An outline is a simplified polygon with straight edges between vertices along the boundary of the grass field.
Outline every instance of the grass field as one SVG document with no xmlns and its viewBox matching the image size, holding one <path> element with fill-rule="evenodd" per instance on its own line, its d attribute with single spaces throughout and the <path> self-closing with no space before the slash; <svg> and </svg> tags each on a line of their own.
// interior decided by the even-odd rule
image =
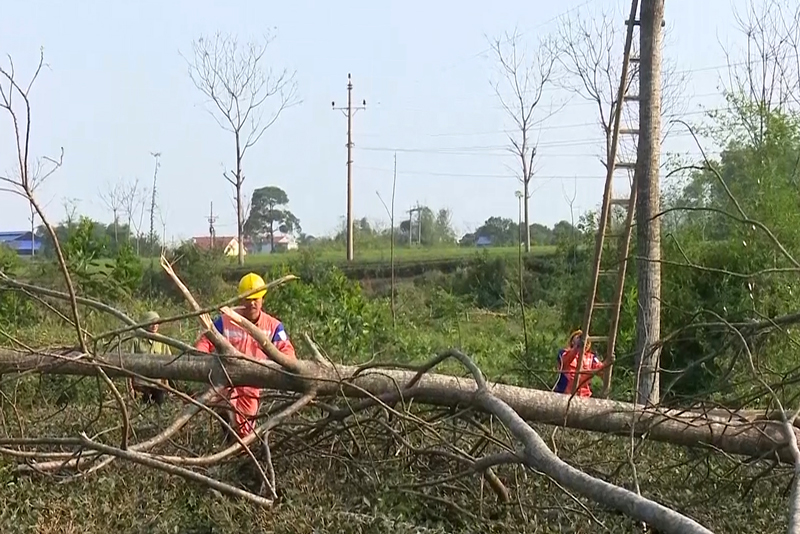
<svg viewBox="0 0 800 534">
<path fill-rule="evenodd" d="M 247 532 L 263 534 L 472 533 L 503 534 L 561 532 L 642 532 L 639 526 L 625 516 L 564 491 L 560 485 L 536 472 L 500 465 L 495 472 L 512 494 L 511 503 L 500 504 L 479 476 L 464 472 L 462 465 L 435 453 L 455 447 L 472 451 L 481 436 L 449 433 L 447 424 L 457 418 L 451 412 L 419 410 L 413 417 L 392 418 L 377 411 L 346 428 L 311 441 L 291 438 L 317 417 L 312 410 L 272 431 L 273 455 L 280 498 L 272 508 L 261 509 L 240 500 L 221 496 L 196 483 L 120 460 L 105 469 L 60 483 L 58 478 L 19 476 L 14 472 L 21 459 L 0 453 L 0 533 L 85 534 L 128 533 L 221 534 Z M 548 390 L 555 379 L 555 354 L 567 335 L 560 322 L 558 309 L 543 304 L 527 309 L 525 320 L 514 308 L 504 313 L 476 308 L 434 287 L 401 284 L 397 296 L 397 329 L 385 318 L 387 300 L 372 300 L 364 307 L 327 287 L 310 294 L 313 305 L 287 304 L 281 316 L 295 338 L 309 331 L 334 361 L 353 364 L 381 361 L 418 364 L 444 348 L 457 347 L 469 355 L 491 380 Z M 533 425 L 564 461 L 593 475 L 628 488 L 640 487 L 643 494 L 689 515 L 718 532 L 786 532 L 786 493 L 793 472 L 760 462 L 751 465 L 723 455 L 631 438 Z M 116 445 L 122 438 L 112 395 L 103 393 L 104 409 L 98 411 L 96 383 L 71 377 L 4 376 L 0 409 L 4 437 L 33 436 L 71 436 L 84 431 Z M 156 453 L 206 455 L 221 450 L 217 429 L 206 415 L 200 415 Z M 126 400 L 136 441 L 147 440 L 175 418 L 184 405 L 173 397 L 161 408 L 145 408 Z M 45 346 L 68 343 L 74 334 L 58 317 L 50 315 L 23 328 L 11 325 L 11 335 L 23 343 Z M 256 489 L 251 469 L 243 458 L 201 471 L 237 487 Z M 200 327 L 195 319 L 184 319 L 163 327 L 162 332 L 188 342 L 196 338 Z M 85 319 L 85 328 L 97 333 L 117 326 L 113 319 L 93 314 Z M 155 304 L 163 316 L 181 314 L 186 305 L 165 300 Z M 139 301 L 127 303 L 124 310 L 134 315 L 154 303 Z M 452 361 L 436 370 L 463 376 L 463 368 Z M 492 440 L 508 441 L 500 425 L 492 429 Z M 523 321 L 528 323 L 529 341 L 525 347 Z M 318 305 L 325 310 L 312 317 L 308 311 Z M 62 392 L 68 392 L 67 405 L 59 405 Z"/>
<path fill-rule="evenodd" d="M 519 252 L 517 247 L 490 247 L 479 249 L 471 247 L 433 248 L 410 248 L 402 247 L 395 250 L 395 261 L 399 263 L 408 263 L 470 258 L 484 251 L 489 255 L 516 256 Z M 255 254 L 246 256 L 246 265 L 272 265 L 282 263 L 300 257 L 301 251 L 292 251 L 287 253 L 277 254 Z M 360 250 L 356 249 L 353 260 L 357 263 L 390 263 L 391 255 L 390 249 L 372 249 Z M 346 263 L 346 254 L 344 250 L 312 250 L 319 261 L 329 263 Z M 552 254 L 555 250 L 555 246 L 537 246 L 532 248 L 531 254 L 543 255 Z"/>
</svg>

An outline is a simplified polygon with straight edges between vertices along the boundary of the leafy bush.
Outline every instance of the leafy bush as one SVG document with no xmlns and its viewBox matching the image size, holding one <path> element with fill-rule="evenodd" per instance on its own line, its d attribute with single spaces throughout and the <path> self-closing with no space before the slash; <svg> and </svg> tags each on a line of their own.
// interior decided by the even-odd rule
<svg viewBox="0 0 800 534">
<path fill-rule="evenodd" d="M 0 323 L 7 325 L 22 326 L 27 326 L 34 322 L 36 317 L 34 308 L 30 299 L 16 291 L 4 289 L 0 291 Z M 22 261 L 15 251 L 4 245 L 0 245 L 0 271 L 12 277 L 21 270 L 23 266 Z"/>
<path fill-rule="evenodd" d="M 221 250 L 215 249 L 207 250 L 198 248 L 192 242 L 186 242 L 167 255 L 168 259 L 176 272 L 195 297 L 210 303 L 218 299 L 226 300 L 234 295 L 230 292 L 230 287 L 223 278 L 223 273 L 230 265 L 232 260 L 225 256 Z M 141 291 L 145 293 L 159 293 L 176 301 L 183 302 L 184 298 L 169 276 L 160 267 L 154 266 L 146 270 L 142 278 Z"/>
<path fill-rule="evenodd" d="M 266 278 L 273 279 L 290 273 L 295 274 L 300 278 L 268 293 L 264 305 L 265 309 L 285 322 L 288 330 L 298 332 L 309 330 L 324 348 L 333 350 L 345 359 L 349 355 L 355 355 L 372 350 L 387 339 L 389 324 L 386 312 L 367 299 L 358 283 L 349 279 L 336 267 L 315 262 L 313 256 L 304 255 L 299 260 L 273 268 Z"/>
<path fill-rule="evenodd" d="M 483 308 L 492 309 L 505 306 L 507 300 L 508 280 L 509 270 L 507 261 L 501 257 L 492 257 L 485 251 L 468 263 L 466 267 L 456 271 L 452 288 L 458 293 L 464 295 L 471 295 L 475 305 Z"/>
<path fill-rule="evenodd" d="M 129 299 L 140 285 L 142 279 L 143 269 L 141 259 L 136 255 L 132 245 L 129 243 L 125 243 L 118 248 L 108 277 L 111 283 L 108 290 L 117 294 L 117 299 L 124 298 Z"/>
</svg>

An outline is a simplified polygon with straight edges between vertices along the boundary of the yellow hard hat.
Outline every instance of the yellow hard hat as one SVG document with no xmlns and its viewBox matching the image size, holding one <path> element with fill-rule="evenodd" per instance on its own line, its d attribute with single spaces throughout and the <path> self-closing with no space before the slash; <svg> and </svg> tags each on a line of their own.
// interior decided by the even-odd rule
<svg viewBox="0 0 800 534">
<path fill-rule="evenodd" d="M 253 300 L 263 298 L 267 292 L 266 287 L 264 290 L 245 296 L 254 289 L 259 287 L 263 287 L 265 283 L 262 277 L 254 273 L 249 273 L 242 277 L 238 285 L 238 293 L 240 297 Z"/>
</svg>

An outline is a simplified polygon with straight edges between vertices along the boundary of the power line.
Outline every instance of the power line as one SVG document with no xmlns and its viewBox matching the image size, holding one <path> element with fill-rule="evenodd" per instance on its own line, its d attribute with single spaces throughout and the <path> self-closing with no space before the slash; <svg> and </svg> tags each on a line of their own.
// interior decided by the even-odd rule
<svg viewBox="0 0 800 534">
<path fill-rule="evenodd" d="M 477 178 L 518 179 L 517 175 L 505 174 L 483 174 L 453 173 L 430 171 L 422 171 L 406 170 L 404 171 L 397 171 L 397 174 L 431 176 L 462 178 Z M 535 174 L 532 178 L 533 181 L 563 179 L 570 180 L 574 179 L 579 180 L 605 180 L 605 176 L 600 174 L 594 175 L 545 175 Z M 362 170 L 367 170 L 385 173 L 392 173 L 394 169 L 375 167 L 357 166 Z"/>
<path fill-rule="evenodd" d="M 460 137 L 483 136 L 519 133 L 517 129 L 504 129 L 481 132 L 448 132 L 425 134 L 429 137 Z M 668 120 L 692 116 L 704 115 L 710 113 L 730 111 L 730 108 L 725 108 L 717 107 L 665 115 L 664 118 Z M 585 127 L 598 126 L 598 120 L 592 122 L 574 123 L 570 124 L 547 126 L 540 129 L 541 131 L 569 129 Z M 382 133 L 371 133 L 366 134 L 361 134 L 367 137 L 379 137 L 383 135 Z M 363 150 L 364 146 L 359 148 Z"/>
<path fill-rule="evenodd" d="M 586 0 L 578 5 L 563 11 L 555 16 L 524 31 L 519 34 L 521 36 L 548 25 L 577 10 L 591 3 L 594 0 Z M 450 71 L 456 66 L 465 62 L 479 58 L 493 49 L 488 48 L 466 58 L 453 62 L 448 66 L 438 70 L 437 72 L 441 74 Z M 416 83 L 422 83 L 421 79 Z M 428 83 L 430 80 L 426 80 Z"/>
<path fill-rule="evenodd" d="M 752 60 L 741 61 L 715 65 L 709 65 L 698 67 L 679 69 L 670 72 L 667 74 L 691 74 L 715 71 L 719 71 L 735 67 L 747 66 Z M 546 94 L 554 92 L 561 92 L 575 96 L 581 96 L 575 94 L 575 92 L 562 87 L 547 87 L 542 91 Z M 710 94 L 697 95 L 690 97 L 683 97 L 688 99 L 695 98 L 703 98 L 717 95 L 722 96 L 720 93 L 708 93 Z M 784 59 L 795 59 L 800 58 L 800 54 L 787 54 Z M 573 106 L 586 105 L 596 105 L 594 102 L 589 101 L 573 104 Z M 497 95 L 486 93 L 481 93 L 480 98 L 492 98 Z M 402 108 L 406 111 L 411 111 L 418 110 L 424 112 L 428 112 L 428 110 L 417 108 Z M 458 100 L 451 95 L 444 95 L 449 101 Z M 490 48 L 472 57 L 477 57 L 490 50 Z M 493 106 L 492 109 L 502 109 L 502 107 L 497 106 Z M 534 91 L 539 92 L 532 89 L 528 92 Z M 759 59 L 755 58 L 756 62 Z"/>
<path fill-rule="evenodd" d="M 596 107 L 597 103 L 578 94 L 570 90 L 561 88 L 545 88 L 543 92 L 546 94 L 556 91 L 561 91 L 559 94 L 564 96 L 568 102 L 558 104 L 568 106 L 571 108 L 584 107 Z M 441 96 L 449 102 L 469 101 L 473 102 L 477 99 L 495 99 L 495 95 L 482 94 L 469 98 L 459 98 L 443 93 Z M 688 102 L 694 99 L 709 98 L 715 96 L 720 97 L 723 95 L 719 92 L 712 93 L 704 93 L 697 95 L 674 97 L 677 102 Z M 400 111 L 430 113 L 430 109 L 422 108 L 411 106 L 398 106 L 391 107 L 391 109 Z M 495 104 L 489 106 L 481 105 L 480 109 L 504 110 L 503 106 Z M 546 103 L 555 107 L 556 103 L 550 101 L 539 103 L 542 108 L 547 107 Z M 384 108 L 382 102 L 379 107 Z M 405 101 L 399 101 L 400 105 Z"/>
<path fill-rule="evenodd" d="M 395 152 L 416 153 L 442 155 L 451 155 L 456 156 L 460 155 L 479 156 L 508 156 L 508 145 L 482 145 L 483 146 L 447 147 L 434 147 L 430 148 L 420 147 L 359 147 L 359 150 L 384 152 L 388 151 Z M 553 148 L 587 146 L 594 145 L 603 141 L 599 135 L 597 138 L 586 138 L 561 141 L 541 142 L 537 144 L 537 148 Z M 676 132 L 669 135 L 672 137 L 689 137 L 693 134 L 689 132 Z M 541 157 L 545 157 L 547 153 L 541 153 Z M 496 151 L 504 151 L 507 153 L 499 153 Z"/>
</svg>

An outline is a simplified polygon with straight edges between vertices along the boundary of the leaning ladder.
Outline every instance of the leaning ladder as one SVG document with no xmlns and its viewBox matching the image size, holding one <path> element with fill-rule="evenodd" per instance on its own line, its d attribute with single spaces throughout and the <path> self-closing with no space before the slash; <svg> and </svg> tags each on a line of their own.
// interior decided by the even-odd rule
<svg viewBox="0 0 800 534">
<path fill-rule="evenodd" d="M 587 338 L 598 344 L 605 345 L 605 362 L 609 363 L 604 376 L 604 386 L 600 397 L 607 397 L 610 387 L 619 322 L 624 294 L 624 287 L 636 200 L 635 162 L 616 162 L 620 135 L 629 135 L 638 140 L 639 128 L 621 129 L 622 111 L 625 103 L 638 102 L 638 95 L 628 95 L 630 63 L 638 62 L 638 58 L 632 57 L 634 28 L 640 24 L 637 15 L 640 0 L 632 0 L 631 10 L 626 24 L 627 28 L 620 84 L 613 111 L 613 122 L 606 164 L 607 171 L 601 211 L 596 238 L 594 256 L 591 291 L 583 322 L 583 330 Z M 633 175 L 629 198 L 613 198 L 613 179 L 616 170 L 624 170 Z M 611 208 L 616 205 L 627 209 L 624 226 L 619 234 L 608 234 Z M 610 314 L 608 335 L 591 335 L 593 315 L 600 310 L 608 310 Z M 611 266 L 603 266 L 602 259 L 606 237 L 619 239 L 618 258 Z M 615 278 L 615 287 L 611 302 L 598 302 L 598 287 L 601 276 Z M 579 358 L 577 373 L 581 371 L 583 358 Z M 578 380 L 573 383 L 577 386 Z"/>
</svg>

